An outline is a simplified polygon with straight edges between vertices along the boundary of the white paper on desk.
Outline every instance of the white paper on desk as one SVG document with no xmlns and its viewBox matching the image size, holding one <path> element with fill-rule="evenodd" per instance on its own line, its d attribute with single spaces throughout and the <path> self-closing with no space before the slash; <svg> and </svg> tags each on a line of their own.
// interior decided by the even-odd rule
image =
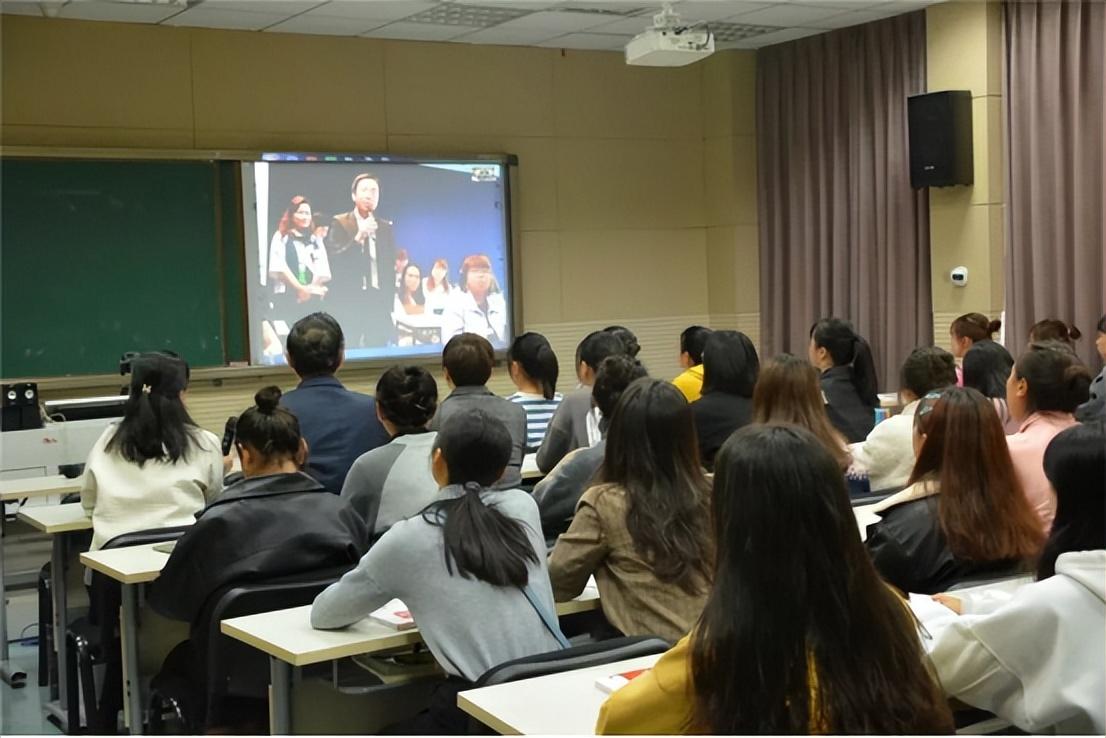
<svg viewBox="0 0 1106 738">
<path fill-rule="evenodd" d="M 370 613 L 369 617 L 374 621 L 399 631 L 408 630 L 415 627 L 415 623 L 405 603 L 398 599 L 393 599 L 384 606 Z"/>
<path fill-rule="evenodd" d="M 853 509 L 859 531 L 860 537 L 862 541 L 866 541 L 867 531 L 869 526 L 878 522 L 882 519 L 879 513 L 870 511 L 864 507 L 855 507 Z"/>
<path fill-rule="evenodd" d="M 909 598 L 909 605 L 921 624 L 919 630 L 922 643 L 927 652 L 932 650 L 936 638 L 940 631 L 962 616 L 934 600 L 928 595 L 910 593 Z"/>
<path fill-rule="evenodd" d="M 588 580 L 579 598 L 599 598 L 598 587 L 594 575 L 591 575 Z"/>
</svg>

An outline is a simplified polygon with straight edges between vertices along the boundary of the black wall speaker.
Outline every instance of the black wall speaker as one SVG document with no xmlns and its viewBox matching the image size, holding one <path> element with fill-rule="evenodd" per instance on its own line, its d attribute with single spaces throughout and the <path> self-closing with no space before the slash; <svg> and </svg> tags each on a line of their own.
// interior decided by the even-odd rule
<svg viewBox="0 0 1106 738">
<path fill-rule="evenodd" d="M 973 184 L 972 113 L 971 91 L 944 91 L 908 97 L 908 123 L 911 185 L 915 188 Z"/>
<path fill-rule="evenodd" d="M 0 425 L 3 431 L 23 430 L 41 428 L 43 424 L 40 411 L 37 384 L 33 383 L 0 384 Z"/>
</svg>

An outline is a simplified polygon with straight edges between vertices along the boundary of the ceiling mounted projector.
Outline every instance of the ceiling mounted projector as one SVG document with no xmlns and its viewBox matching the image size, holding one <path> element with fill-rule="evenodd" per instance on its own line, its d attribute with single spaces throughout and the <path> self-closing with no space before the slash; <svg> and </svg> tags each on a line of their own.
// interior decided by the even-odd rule
<svg viewBox="0 0 1106 738">
<path fill-rule="evenodd" d="M 653 27 L 634 37 L 625 47 L 626 61 L 628 65 L 663 67 L 685 66 L 705 58 L 713 53 L 715 49 L 713 34 L 701 23 L 699 28 L 684 24 L 670 4 L 666 3 L 661 12 L 655 15 Z"/>
</svg>

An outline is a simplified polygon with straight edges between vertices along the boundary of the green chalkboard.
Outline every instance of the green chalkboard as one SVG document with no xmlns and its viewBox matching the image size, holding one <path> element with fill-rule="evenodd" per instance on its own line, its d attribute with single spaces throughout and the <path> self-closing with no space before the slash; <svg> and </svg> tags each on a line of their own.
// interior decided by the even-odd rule
<svg viewBox="0 0 1106 738">
<path fill-rule="evenodd" d="M 242 249 L 237 164 L 223 161 L 147 161 L 5 158 L 0 166 L 0 282 L 3 288 L 0 321 L 0 374 L 5 378 L 99 374 L 117 371 L 119 355 L 130 350 L 172 349 L 183 355 L 193 367 L 220 366 L 246 355 L 243 314 Z"/>
</svg>

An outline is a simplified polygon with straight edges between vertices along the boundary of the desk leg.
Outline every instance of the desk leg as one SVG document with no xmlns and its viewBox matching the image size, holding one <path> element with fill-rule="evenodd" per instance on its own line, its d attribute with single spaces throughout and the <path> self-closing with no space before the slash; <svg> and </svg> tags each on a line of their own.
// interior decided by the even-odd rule
<svg viewBox="0 0 1106 738">
<path fill-rule="evenodd" d="M 45 704 L 44 708 L 50 718 L 58 724 L 64 732 L 69 733 L 68 718 L 68 655 L 66 645 L 66 632 L 68 624 L 67 611 L 67 583 L 65 570 L 67 541 L 66 534 L 56 534 L 52 536 L 51 587 L 53 597 L 53 612 L 54 646 L 56 654 L 58 681 L 58 701 Z"/>
<path fill-rule="evenodd" d="M 14 689 L 25 686 L 26 674 L 25 672 L 11 670 L 9 663 L 9 646 L 7 630 L 6 610 L 7 606 L 4 557 L 4 531 L 5 503 L 0 502 L 0 679 Z"/>
<path fill-rule="evenodd" d="M 139 670 L 137 626 L 138 592 L 140 584 L 123 584 L 122 589 L 121 632 L 121 643 L 125 685 L 125 716 L 130 735 L 141 735 L 144 729 L 143 718 L 143 702 L 141 686 L 141 676 Z"/>
<path fill-rule="evenodd" d="M 270 697 L 270 735 L 290 735 L 292 723 L 291 690 L 292 684 L 292 666 L 276 657 L 270 657 L 271 688 Z"/>
</svg>

